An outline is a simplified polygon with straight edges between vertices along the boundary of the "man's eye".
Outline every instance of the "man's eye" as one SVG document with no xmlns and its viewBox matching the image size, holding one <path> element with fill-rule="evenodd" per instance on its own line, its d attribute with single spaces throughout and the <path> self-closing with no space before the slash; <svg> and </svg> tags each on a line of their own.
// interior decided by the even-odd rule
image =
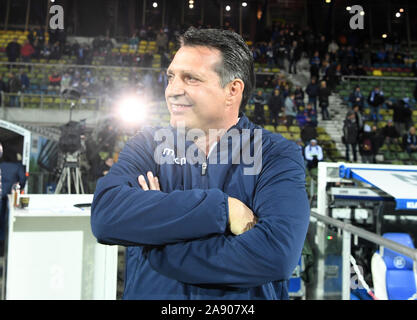
<svg viewBox="0 0 417 320">
<path fill-rule="evenodd" d="M 191 82 L 196 82 L 199 81 L 195 78 L 190 76 L 186 76 L 185 79 L 186 81 Z"/>
</svg>

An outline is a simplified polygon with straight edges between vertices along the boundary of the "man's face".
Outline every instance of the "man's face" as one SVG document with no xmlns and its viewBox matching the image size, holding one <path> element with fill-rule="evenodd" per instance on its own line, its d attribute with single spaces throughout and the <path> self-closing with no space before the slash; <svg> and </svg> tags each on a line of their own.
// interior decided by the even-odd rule
<svg viewBox="0 0 417 320">
<path fill-rule="evenodd" d="M 170 124 L 175 127 L 182 122 L 188 129 L 198 128 L 204 131 L 211 129 L 223 128 L 227 118 L 225 113 L 227 96 L 226 89 L 221 87 L 220 79 L 215 70 L 216 65 L 221 62 L 221 54 L 219 50 L 201 46 L 183 46 L 177 52 L 167 71 L 168 79 L 168 84 L 165 92 L 165 96 L 171 117 Z"/>
<path fill-rule="evenodd" d="M 411 127 L 410 130 L 410 134 L 415 135 L 416 132 L 416 128 L 415 127 Z"/>
</svg>

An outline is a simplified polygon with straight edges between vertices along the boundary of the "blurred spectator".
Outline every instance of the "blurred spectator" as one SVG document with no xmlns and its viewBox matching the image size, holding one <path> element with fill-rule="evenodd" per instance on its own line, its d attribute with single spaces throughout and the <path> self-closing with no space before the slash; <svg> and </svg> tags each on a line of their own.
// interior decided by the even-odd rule
<svg viewBox="0 0 417 320">
<path fill-rule="evenodd" d="M 82 65 L 86 64 L 88 52 L 87 46 L 85 45 L 80 45 L 76 52 L 77 63 L 78 65 Z"/>
<path fill-rule="evenodd" d="M 304 92 L 301 87 L 302 86 L 296 86 L 296 88 L 294 92 L 294 97 L 297 108 L 298 112 L 302 106 L 303 108 L 304 106 Z"/>
<path fill-rule="evenodd" d="M 137 51 L 138 46 L 139 42 L 138 32 L 136 31 L 135 31 L 132 36 L 129 40 L 129 46 L 131 50 Z"/>
<path fill-rule="evenodd" d="M 40 59 L 41 57 L 41 48 L 42 48 L 40 44 L 38 39 L 35 39 L 33 44 L 34 52 L 32 56 L 33 59 Z"/>
<path fill-rule="evenodd" d="M 10 42 L 9 42 L 6 48 L 6 52 L 8 59 L 9 62 L 11 63 L 16 62 L 19 57 L 20 57 L 21 51 L 21 47 L 19 43 L 17 38 L 15 38 Z"/>
<path fill-rule="evenodd" d="M 312 77 L 311 82 L 307 85 L 306 90 L 305 90 L 308 96 L 308 103 L 312 104 L 313 107 L 317 114 L 317 99 L 319 95 L 319 92 L 320 88 L 315 77 Z"/>
<path fill-rule="evenodd" d="M 8 195 L 11 194 L 13 186 L 18 183 L 21 191 L 25 188 L 26 180 L 25 170 L 22 164 L 17 161 L 17 155 L 13 156 L 10 155 L 10 149 L 8 153 L 6 149 L 2 152 L 2 160 L 0 163 L 0 173 L 1 171 L 0 180 L 1 178 L 0 184 L 1 188 L 0 197 L 0 241 L 2 248 L 5 240 L 5 232 L 7 224 L 8 218 Z M 4 255 L 2 251 L 0 255 Z"/>
<path fill-rule="evenodd" d="M 285 112 L 286 122 L 286 126 L 288 127 L 292 125 L 297 115 L 297 109 L 295 101 L 295 95 L 292 91 L 286 98 L 284 103 L 285 109 L 284 114 Z"/>
<path fill-rule="evenodd" d="M 362 162 L 365 163 L 375 163 L 375 158 L 374 149 L 376 148 L 376 144 L 375 133 L 373 132 L 372 131 L 370 126 L 366 124 L 364 127 L 364 130 L 359 139 L 359 150 L 361 157 Z"/>
<path fill-rule="evenodd" d="M 270 116 L 270 123 L 275 126 L 279 125 L 279 115 L 282 111 L 284 106 L 284 98 L 279 89 L 275 89 L 270 98 L 269 99 L 268 104 Z"/>
<path fill-rule="evenodd" d="M 311 103 L 308 103 L 305 108 L 304 113 L 305 123 L 312 126 L 316 127 L 317 125 L 317 114 L 315 110 L 313 108 Z"/>
<path fill-rule="evenodd" d="M 42 46 L 44 47 L 41 47 L 41 51 L 40 52 L 41 58 L 49 60 L 51 55 L 51 46 L 47 43 Z"/>
<path fill-rule="evenodd" d="M 16 75 L 16 74 L 12 72 L 9 74 L 9 78 L 8 87 L 10 96 L 10 106 L 13 107 L 20 107 L 19 98 L 22 88 L 21 82 L 20 80 Z"/>
<path fill-rule="evenodd" d="M 403 144 L 404 148 L 409 154 L 415 152 L 417 152 L 417 142 L 416 129 L 413 125 L 409 130 L 408 133 L 403 136 Z"/>
<path fill-rule="evenodd" d="M 261 125 L 261 126 L 265 124 L 264 107 L 266 103 L 265 99 L 264 99 L 262 90 L 258 90 L 256 95 L 253 97 L 254 109 L 254 122 L 257 124 Z"/>
<path fill-rule="evenodd" d="M 358 105 L 361 112 L 363 112 L 364 106 L 364 97 L 361 91 L 361 90 L 360 86 L 356 86 L 354 90 L 350 95 L 349 97 L 349 101 L 352 107 L 355 105 Z"/>
<path fill-rule="evenodd" d="M 298 61 L 300 60 L 301 56 L 301 49 L 298 45 L 297 41 L 293 41 L 291 46 L 288 51 L 289 68 L 289 72 L 290 74 L 292 73 L 297 74 L 297 69 L 296 69 Z"/>
<path fill-rule="evenodd" d="M 50 50 L 51 50 L 51 52 L 49 58 L 52 59 L 59 60 L 61 57 L 61 51 L 60 44 L 57 40 L 52 46 Z"/>
<path fill-rule="evenodd" d="M 163 29 L 162 30 L 161 28 L 156 37 L 156 44 L 158 49 L 158 53 L 160 54 L 168 50 L 168 37 L 166 33 L 165 33 Z"/>
<path fill-rule="evenodd" d="M 266 50 L 267 66 L 269 68 L 274 68 L 275 66 L 275 57 L 274 50 L 272 42 L 269 42 Z"/>
<path fill-rule="evenodd" d="M 285 58 L 287 55 L 287 49 L 283 40 L 282 40 L 276 49 L 276 53 L 277 63 L 278 68 L 283 69 L 284 69 L 284 64 Z"/>
<path fill-rule="evenodd" d="M 364 117 L 361 111 L 360 110 L 359 105 L 354 105 L 353 108 L 353 112 L 355 113 L 355 117 L 356 123 L 358 130 L 358 135 L 362 134 L 364 125 Z"/>
<path fill-rule="evenodd" d="M 328 53 L 330 54 L 330 58 L 331 62 L 335 61 L 336 59 L 336 55 L 339 48 L 338 44 L 333 40 L 332 40 L 328 46 Z"/>
<path fill-rule="evenodd" d="M 22 92 L 24 92 L 28 89 L 30 88 L 30 81 L 25 71 L 26 70 L 21 70 L 20 73 L 20 79 Z"/>
<path fill-rule="evenodd" d="M 8 88 L 6 82 L 3 81 L 3 77 L 0 73 L 0 106 L 2 106 L 3 98 L 4 92 L 5 94 L 8 90 Z"/>
<path fill-rule="evenodd" d="M 54 70 L 49 76 L 48 78 L 49 82 L 50 90 L 58 90 L 61 86 L 61 82 L 62 78 L 60 74 L 57 70 Z"/>
<path fill-rule="evenodd" d="M 343 130 L 342 142 L 344 143 L 346 147 L 346 151 L 345 158 L 348 163 L 350 161 L 349 150 L 350 149 L 352 150 L 353 156 L 353 161 L 357 163 L 357 153 L 358 135 L 358 131 L 355 117 L 355 113 L 352 111 L 348 111 L 346 118 L 344 121 Z"/>
<path fill-rule="evenodd" d="M 376 155 L 378 154 L 379 150 L 384 143 L 384 138 L 381 132 L 381 128 L 380 130 L 376 125 L 372 125 L 371 130 L 371 131 L 373 135 L 374 142 L 373 147 L 373 153 L 374 163 L 376 163 Z"/>
<path fill-rule="evenodd" d="M 318 162 L 323 160 L 323 152 L 321 146 L 318 145 L 316 139 L 312 139 L 308 145 L 304 148 L 305 158 L 307 162 L 307 167 L 309 171 L 314 168 L 317 168 L 318 164 Z"/>
<path fill-rule="evenodd" d="M 304 144 L 301 138 L 298 138 L 296 141 L 296 143 L 300 151 L 300 152 L 304 159 L 305 159 L 304 150 Z"/>
<path fill-rule="evenodd" d="M 396 145 L 397 144 L 397 140 L 400 136 L 399 132 L 397 130 L 394 125 L 392 120 L 390 119 L 389 119 L 386 124 L 381 131 L 383 138 L 384 136 L 384 141 L 390 151 L 394 151 L 396 149 L 392 150 L 392 145 Z"/>
<path fill-rule="evenodd" d="M 356 69 L 355 75 L 360 76 L 367 76 L 367 73 L 365 69 L 362 64 L 359 64 Z"/>
<path fill-rule="evenodd" d="M 71 86 L 72 77 L 71 76 L 69 73 L 70 72 L 64 72 L 64 73 L 61 79 L 60 84 L 60 92 L 62 93 L 66 90 L 68 90 Z"/>
<path fill-rule="evenodd" d="M 32 57 L 35 52 L 35 50 L 29 41 L 26 41 L 23 46 L 22 46 L 20 51 L 23 63 L 30 63 Z"/>
<path fill-rule="evenodd" d="M 379 110 L 382 105 L 385 101 L 385 99 L 383 91 L 377 86 L 369 93 L 368 100 L 368 104 L 370 105 L 371 109 L 371 118 L 374 122 L 378 122 L 379 120 Z"/>
<path fill-rule="evenodd" d="M 319 78 L 319 73 L 321 61 L 320 63 L 319 51 L 315 51 L 314 55 L 311 59 L 310 64 L 310 77 L 313 78 Z"/>
<path fill-rule="evenodd" d="M 97 180 L 102 177 L 108 174 L 109 170 L 110 170 L 114 163 L 114 161 L 112 157 L 108 157 L 98 165 L 92 168 L 95 168 L 95 179 Z"/>
<path fill-rule="evenodd" d="M 311 139 L 316 139 L 318 135 L 317 132 L 316 127 L 312 125 L 307 123 L 302 129 L 301 132 L 301 138 L 304 144 L 307 145 Z"/>
<path fill-rule="evenodd" d="M 362 51 L 362 61 L 363 65 L 368 67 L 371 66 L 372 62 L 372 50 L 368 43 L 365 43 L 364 47 Z"/>
<path fill-rule="evenodd" d="M 341 64 L 337 63 L 332 63 L 328 69 L 326 75 L 329 91 L 335 91 L 336 86 L 340 84 L 342 74 L 341 71 Z"/>
<path fill-rule="evenodd" d="M 321 109 L 322 117 L 323 120 L 330 120 L 330 116 L 328 111 L 329 101 L 329 97 L 331 93 L 327 85 L 326 81 L 322 81 L 321 84 L 319 91 L 319 105 Z"/>
<path fill-rule="evenodd" d="M 410 107 L 407 102 L 409 101 L 405 98 L 406 99 L 400 99 L 395 102 L 397 103 L 392 103 L 391 101 L 387 100 L 387 105 L 389 109 L 393 109 L 393 121 L 397 131 L 401 136 L 404 135 L 412 124 L 412 111 Z"/>
</svg>

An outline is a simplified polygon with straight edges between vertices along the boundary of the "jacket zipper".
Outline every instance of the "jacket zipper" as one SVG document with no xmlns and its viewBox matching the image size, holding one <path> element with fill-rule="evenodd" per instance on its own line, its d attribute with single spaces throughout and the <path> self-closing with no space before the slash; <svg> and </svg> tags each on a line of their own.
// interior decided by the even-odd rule
<svg viewBox="0 0 417 320">
<path fill-rule="evenodd" d="M 203 176 L 205 176 L 207 171 L 207 162 L 203 162 L 205 163 L 202 163 L 201 174 Z"/>
</svg>

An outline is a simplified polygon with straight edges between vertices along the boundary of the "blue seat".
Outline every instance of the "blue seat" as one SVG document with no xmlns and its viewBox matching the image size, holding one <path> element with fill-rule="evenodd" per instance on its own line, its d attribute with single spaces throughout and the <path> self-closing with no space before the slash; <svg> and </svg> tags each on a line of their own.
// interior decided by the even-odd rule
<svg viewBox="0 0 417 320">
<path fill-rule="evenodd" d="M 416 294 L 416 283 L 417 277 L 413 269 L 414 263 L 412 259 L 404 255 L 387 248 L 382 248 L 373 255 L 371 262 L 371 267 L 375 293 L 376 297 L 380 299 L 397 300 L 405 300 Z M 412 240 L 409 234 L 403 233 L 384 233 L 383 237 L 413 249 L 415 248 Z"/>
<path fill-rule="evenodd" d="M 303 294 L 303 288 L 301 276 L 302 268 L 302 257 L 300 257 L 299 261 L 289 281 L 288 289 L 290 297 L 291 296 L 302 296 Z"/>
</svg>

